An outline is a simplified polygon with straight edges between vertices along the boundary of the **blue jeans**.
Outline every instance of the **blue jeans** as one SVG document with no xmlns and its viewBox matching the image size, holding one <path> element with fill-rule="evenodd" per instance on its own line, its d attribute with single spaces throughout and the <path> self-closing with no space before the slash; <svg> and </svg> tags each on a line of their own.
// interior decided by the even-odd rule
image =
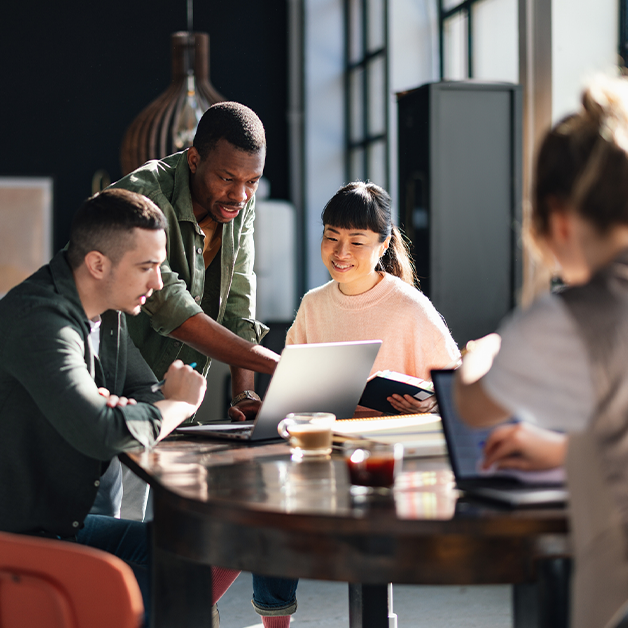
<svg viewBox="0 0 628 628">
<path fill-rule="evenodd" d="M 77 542 L 114 554 L 128 564 L 135 574 L 143 599 L 145 610 L 145 625 L 149 626 L 150 596 L 150 569 L 152 549 L 150 538 L 150 524 L 100 515 L 87 515 L 84 526 L 77 534 Z M 292 614 L 296 611 L 297 605 L 295 596 L 298 580 L 253 575 L 253 605 L 258 614 L 279 616 Z"/>
<path fill-rule="evenodd" d="M 151 547 L 149 527 L 146 523 L 128 520 L 124 520 L 102 515 L 88 515 L 84 522 L 84 527 L 76 534 L 78 543 L 99 549 L 115 555 L 128 564 L 134 572 L 142 595 L 145 611 L 144 625 L 149 626 L 150 596 L 150 575 Z"/>
<path fill-rule="evenodd" d="M 256 612 L 260 615 L 271 616 L 283 616 L 293 614 L 297 608 L 296 592 L 298 580 L 292 579 L 264 576 L 253 574 L 253 598 L 252 603 Z"/>
</svg>

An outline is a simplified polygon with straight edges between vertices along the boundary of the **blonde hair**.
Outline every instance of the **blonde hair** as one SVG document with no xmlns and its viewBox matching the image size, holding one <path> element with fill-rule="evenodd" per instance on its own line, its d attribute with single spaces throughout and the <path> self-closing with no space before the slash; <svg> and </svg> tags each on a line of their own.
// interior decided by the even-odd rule
<svg viewBox="0 0 628 628">
<path fill-rule="evenodd" d="M 563 204 L 572 206 L 580 215 L 597 228 L 600 233 L 605 233 L 616 224 L 628 224 L 628 80 L 623 78 L 597 77 L 583 92 L 581 110 L 563 119 L 548 132 L 541 146 L 536 165 L 532 220 L 533 236 L 542 238 L 548 234 L 552 198 Z"/>
</svg>

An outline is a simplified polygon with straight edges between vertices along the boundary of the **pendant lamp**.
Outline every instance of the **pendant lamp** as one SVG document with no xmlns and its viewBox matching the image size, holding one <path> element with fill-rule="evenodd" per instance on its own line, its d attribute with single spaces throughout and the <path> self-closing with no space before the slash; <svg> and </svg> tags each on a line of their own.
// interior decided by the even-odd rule
<svg viewBox="0 0 628 628">
<path fill-rule="evenodd" d="M 191 146 L 196 129 L 202 115 L 212 104 L 224 100 L 211 84 L 209 78 L 209 34 L 200 32 L 182 31 L 171 34 L 172 66 L 172 79 L 169 88 L 148 105 L 133 121 L 127 129 L 124 136 L 121 149 L 121 166 L 124 176 L 151 159 L 158 159 Z"/>
</svg>

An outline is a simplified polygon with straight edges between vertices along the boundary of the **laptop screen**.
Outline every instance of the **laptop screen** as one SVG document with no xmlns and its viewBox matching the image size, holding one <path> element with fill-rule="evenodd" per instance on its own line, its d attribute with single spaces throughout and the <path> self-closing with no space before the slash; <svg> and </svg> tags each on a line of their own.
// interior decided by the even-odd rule
<svg viewBox="0 0 628 628">
<path fill-rule="evenodd" d="M 462 420 L 457 412 L 453 400 L 453 390 L 454 370 L 433 370 L 431 373 L 434 386 L 451 465 L 456 479 L 460 480 L 478 477 L 481 473 L 480 465 L 483 458 L 483 448 L 491 429 L 487 428 L 476 429 L 468 427 Z"/>
<path fill-rule="evenodd" d="M 511 478 L 527 484 L 537 483 L 542 484 L 562 484 L 565 478 L 564 467 L 540 471 L 523 471 L 512 469 L 482 469 L 483 454 L 485 442 L 493 428 L 472 428 L 464 423 L 457 412 L 453 399 L 453 385 L 455 370 L 432 370 L 431 373 L 436 395 L 451 466 L 455 477 L 458 482 L 478 478 Z M 520 420 L 514 417 L 505 423 L 513 423 Z"/>
</svg>

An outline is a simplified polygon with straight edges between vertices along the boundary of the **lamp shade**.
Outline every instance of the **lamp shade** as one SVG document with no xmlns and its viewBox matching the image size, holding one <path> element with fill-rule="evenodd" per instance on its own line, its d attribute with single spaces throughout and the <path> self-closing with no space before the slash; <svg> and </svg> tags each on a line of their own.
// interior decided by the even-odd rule
<svg viewBox="0 0 628 628">
<path fill-rule="evenodd" d="M 141 112 L 128 127 L 123 138 L 120 157 L 122 171 L 125 176 L 149 160 L 162 158 L 170 154 L 191 146 L 195 131 L 201 116 L 212 104 L 224 100 L 211 84 L 209 78 L 209 35 L 205 33 L 195 33 L 183 31 L 171 34 L 172 68 L 172 78 L 170 86 Z"/>
</svg>

